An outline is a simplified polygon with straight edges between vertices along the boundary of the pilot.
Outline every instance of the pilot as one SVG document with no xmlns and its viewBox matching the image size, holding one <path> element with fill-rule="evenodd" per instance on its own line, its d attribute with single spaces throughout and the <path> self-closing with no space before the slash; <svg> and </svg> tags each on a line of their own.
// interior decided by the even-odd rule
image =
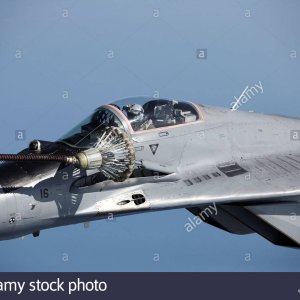
<svg viewBox="0 0 300 300">
<path fill-rule="evenodd" d="M 151 119 L 145 116 L 143 107 L 139 104 L 129 104 L 124 106 L 122 110 L 126 112 L 128 120 L 129 120 L 134 131 L 152 129 L 150 128 L 155 128 Z"/>
</svg>

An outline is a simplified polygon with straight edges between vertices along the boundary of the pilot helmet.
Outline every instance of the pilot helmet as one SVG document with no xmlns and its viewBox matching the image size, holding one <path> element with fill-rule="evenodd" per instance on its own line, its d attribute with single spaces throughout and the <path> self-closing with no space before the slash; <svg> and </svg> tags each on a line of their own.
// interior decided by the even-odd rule
<svg viewBox="0 0 300 300">
<path fill-rule="evenodd" d="M 128 104 L 123 107 L 123 109 L 127 114 L 128 119 L 132 122 L 139 121 L 143 120 L 144 116 L 144 111 L 143 107 L 139 104 Z"/>
</svg>

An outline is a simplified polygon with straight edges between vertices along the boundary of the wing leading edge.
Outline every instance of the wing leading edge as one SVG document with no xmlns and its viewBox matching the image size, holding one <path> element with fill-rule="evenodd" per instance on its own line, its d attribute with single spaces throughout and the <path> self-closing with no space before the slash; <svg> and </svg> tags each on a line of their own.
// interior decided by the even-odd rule
<svg viewBox="0 0 300 300">
<path fill-rule="evenodd" d="M 216 205 L 217 213 L 209 216 L 208 218 L 203 218 L 200 213 L 206 208 L 204 207 L 189 208 L 188 210 L 195 215 L 200 217 L 204 222 L 234 234 L 242 234 L 257 233 L 273 243 L 277 245 L 300 248 L 300 204 L 296 202 L 290 202 L 288 203 L 270 203 L 258 205 L 249 205 L 247 206 L 223 204 L 225 205 Z"/>
</svg>

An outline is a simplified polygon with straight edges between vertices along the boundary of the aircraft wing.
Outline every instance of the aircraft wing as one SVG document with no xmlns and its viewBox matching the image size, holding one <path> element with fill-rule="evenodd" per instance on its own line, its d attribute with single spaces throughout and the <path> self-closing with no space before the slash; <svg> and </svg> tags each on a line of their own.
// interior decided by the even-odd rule
<svg viewBox="0 0 300 300">
<path fill-rule="evenodd" d="M 192 204 L 195 196 L 199 205 L 186 208 L 205 222 L 229 232 L 239 234 L 258 233 L 275 244 L 293 247 L 300 247 L 300 178 L 300 155 L 281 155 L 277 156 L 260 157 L 249 159 L 243 159 L 238 162 L 227 162 L 212 167 L 204 172 L 195 172 L 183 180 L 185 187 L 181 188 L 181 193 L 188 193 Z M 215 209 L 206 203 L 213 202 Z M 202 200 L 207 204 L 201 204 Z"/>
</svg>

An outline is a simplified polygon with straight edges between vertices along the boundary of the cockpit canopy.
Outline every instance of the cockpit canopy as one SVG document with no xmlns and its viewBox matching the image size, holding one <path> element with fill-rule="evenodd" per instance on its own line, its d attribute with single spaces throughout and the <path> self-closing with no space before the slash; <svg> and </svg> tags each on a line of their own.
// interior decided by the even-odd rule
<svg viewBox="0 0 300 300">
<path fill-rule="evenodd" d="M 114 106 L 125 115 L 130 124 L 133 131 L 139 131 L 187 123 L 193 122 L 199 120 L 199 115 L 195 107 L 190 102 L 181 102 L 173 100 L 159 99 L 154 100 L 150 98 L 126 98 L 128 99 L 121 100 L 112 104 Z"/>
<path fill-rule="evenodd" d="M 95 112 L 62 137 L 59 141 L 70 145 L 74 147 L 87 148 L 93 147 L 107 127 L 118 127 L 126 131 L 133 132 L 149 130 L 162 127 L 171 126 L 197 121 L 200 118 L 197 107 L 191 103 L 164 99 L 159 99 L 155 100 L 151 98 L 143 97 L 138 97 L 134 98 L 128 98 L 117 101 L 110 104 L 99 107 Z"/>
</svg>

